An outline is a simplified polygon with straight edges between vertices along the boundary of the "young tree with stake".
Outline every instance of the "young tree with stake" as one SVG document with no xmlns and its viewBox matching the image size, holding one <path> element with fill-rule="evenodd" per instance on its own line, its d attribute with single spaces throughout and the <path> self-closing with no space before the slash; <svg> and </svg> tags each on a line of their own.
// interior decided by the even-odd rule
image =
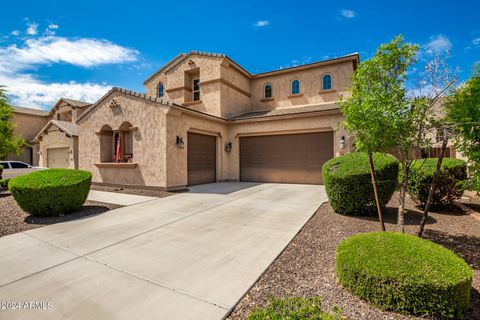
<svg viewBox="0 0 480 320">
<path fill-rule="evenodd" d="M 373 152 L 387 152 L 397 145 L 399 131 L 406 132 L 411 125 L 407 110 L 411 102 L 407 95 L 405 84 L 409 67 L 416 61 L 415 57 L 418 50 L 418 46 L 405 43 L 402 36 L 398 36 L 389 43 L 380 46 L 374 56 L 370 59 L 360 63 L 352 79 L 353 83 L 352 96 L 341 102 L 342 110 L 345 117 L 345 128 L 355 137 L 357 149 L 368 153 L 370 171 L 377 207 L 378 215 L 382 230 L 385 230 L 382 214 L 382 209 L 379 204 L 376 178 L 373 157 Z"/>
</svg>

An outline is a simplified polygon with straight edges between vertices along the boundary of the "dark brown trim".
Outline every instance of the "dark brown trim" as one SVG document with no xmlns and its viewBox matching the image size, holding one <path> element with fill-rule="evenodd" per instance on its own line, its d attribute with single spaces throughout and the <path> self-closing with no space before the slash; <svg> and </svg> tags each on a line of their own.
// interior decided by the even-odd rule
<svg viewBox="0 0 480 320">
<path fill-rule="evenodd" d="M 274 98 L 264 98 L 259 101 L 264 102 L 268 102 L 273 101 L 276 99 Z"/>
<path fill-rule="evenodd" d="M 330 89 L 328 90 L 321 90 L 317 93 L 322 94 L 335 93 L 338 91 L 335 89 Z"/>
</svg>

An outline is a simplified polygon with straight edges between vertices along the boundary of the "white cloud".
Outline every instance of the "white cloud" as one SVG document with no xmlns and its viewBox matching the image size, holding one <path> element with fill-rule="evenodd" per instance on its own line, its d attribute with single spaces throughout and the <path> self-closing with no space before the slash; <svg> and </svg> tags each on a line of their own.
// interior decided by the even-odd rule
<svg viewBox="0 0 480 320">
<path fill-rule="evenodd" d="M 264 27 L 269 25 L 269 21 L 267 20 L 261 20 L 257 21 L 254 25 L 256 26 L 254 27 Z"/>
<path fill-rule="evenodd" d="M 63 97 L 90 102 L 94 102 L 106 93 L 111 87 L 105 84 L 100 84 L 88 82 L 86 83 L 80 83 L 73 81 L 65 83 L 46 83 L 37 79 L 33 76 L 28 74 L 10 75 L 0 74 L 0 83 L 5 86 L 12 105 L 43 109 L 50 109 L 59 98 Z"/>
<path fill-rule="evenodd" d="M 62 37 L 50 36 L 46 36 L 38 38 L 32 38 L 28 39 L 20 46 L 13 44 L 7 47 L 0 47 L 0 72 L 5 72 L 12 69 L 19 70 L 29 69 L 36 65 L 59 63 L 65 63 L 83 67 L 91 67 L 101 65 L 134 61 L 137 59 L 138 51 L 117 45 L 105 40 L 80 38 L 82 39 L 70 39 Z"/>
<path fill-rule="evenodd" d="M 17 42 L 6 46 L 0 46 L 0 85 L 5 85 L 12 104 L 21 106 L 48 109 L 61 97 L 66 97 L 90 102 L 94 102 L 111 88 L 108 84 L 87 82 L 83 83 L 73 81 L 62 83 L 55 82 L 51 83 L 46 82 L 33 73 L 39 66 L 63 63 L 86 68 L 108 64 L 115 64 L 136 61 L 139 54 L 137 50 L 123 47 L 106 40 L 85 38 L 73 39 L 55 36 L 42 36 L 40 37 L 17 38 Z M 49 29 L 56 30 L 58 26 Z"/>
<path fill-rule="evenodd" d="M 20 35 L 20 31 L 19 30 L 15 30 L 10 33 L 15 36 L 16 36 Z"/>
<path fill-rule="evenodd" d="M 29 35 L 37 35 L 38 33 L 38 24 L 34 22 L 27 22 L 27 28 L 26 33 Z"/>
<path fill-rule="evenodd" d="M 341 11 L 341 15 L 346 18 L 354 18 L 356 16 L 356 12 L 353 10 L 346 9 L 342 9 Z"/>
<path fill-rule="evenodd" d="M 56 24 L 52 23 L 50 23 L 47 27 L 44 32 L 44 34 L 48 36 L 52 36 L 56 34 L 56 31 L 54 31 L 60 27 Z"/>
<path fill-rule="evenodd" d="M 449 39 L 449 38 L 442 34 L 438 34 L 438 35 L 430 37 L 430 41 L 425 45 L 425 48 L 427 53 L 436 54 L 441 53 L 445 51 L 449 51 L 452 47 L 453 46 Z"/>
<path fill-rule="evenodd" d="M 475 38 L 477 39 L 472 40 L 472 44 L 476 46 L 480 46 L 480 38 Z"/>
</svg>

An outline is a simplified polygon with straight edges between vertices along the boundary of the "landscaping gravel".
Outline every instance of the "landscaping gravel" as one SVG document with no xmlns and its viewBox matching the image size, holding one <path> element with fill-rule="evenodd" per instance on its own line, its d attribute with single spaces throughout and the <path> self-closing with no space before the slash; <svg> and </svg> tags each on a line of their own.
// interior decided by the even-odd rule
<svg viewBox="0 0 480 320">
<path fill-rule="evenodd" d="M 340 307 L 344 316 L 350 319 L 417 319 L 414 317 L 408 317 L 389 312 L 384 312 L 360 300 L 345 290 L 337 283 L 335 275 L 335 254 L 337 245 L 344 239 L 354 234 L 379 230 L 379 225 L 375 217 L 351 217 L 336 214 L 328 203 L 324 203 L 280 256 L 274 262 L 240 302 L 227 319 L 245 319 L 255 306 L 264 306 L 272 297 L 284 297 L 321 295 L 325 309 L 331 310 L 336 306 Z M 436 242 L 454 251 L 464 259 L 474 270 L 472 294 L 472 308 L 465 319 L 480 319 L 480 222 L 477 218 L 480 205 L 473 203 L 468 203 L 460 207 L 469 210 L 462 211 L 458 206 L 440 213 L 431 213 L 426 226 L 425 238 Z M 407 206 L 409 210 L 406 216 L 406 229 L 408 233 L 416 233 L 421 218 L 420 211 L 410 199 Z M 396 231 L 396 210 L 399 195 L 395 194 L 384 213 L 387 229 Z"/>
<path fill-rule="evenodd" d="M 109 204 L 91 201 L 86 201 L 82 208 L 77 211 L 66 215 L 55 217 L 32 217 L 22 210 L 8 191 L 2 191 L 0 194 L 0 237 L 31 229 L 38 228 L 46 225 L 73 220 L 85 217 L 87 216 L 100 214 L 113 209 L 121 207 L 120 205 Z"/>
</svg>

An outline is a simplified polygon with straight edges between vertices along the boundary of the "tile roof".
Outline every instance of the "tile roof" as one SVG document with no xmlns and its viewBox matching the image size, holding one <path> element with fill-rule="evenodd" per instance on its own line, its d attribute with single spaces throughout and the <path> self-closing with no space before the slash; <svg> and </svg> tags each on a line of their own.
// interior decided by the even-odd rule
<svg viewBox="0 0 480 320">
<path fill-rule="evenodd" d="M 50 113 L 49 111 L 38 109 L 29 108 L 14 106 L 12 106 L 12 108 L 13 112 L 18 113 L 28 114 L 38 116 L 43 116 L 45 117 L 49 115 Z"/>
<path fill-rule="evenodd" d="M 73 106 L 78 107 L 85 107 L 90 105 L 92 104 L 84 101 L 77 100 L 66 98 L 61 98 L 61 100 L 62 100 Z"/>
<path fill-rule="evenodd" d="M 80 128 L 74 123 L 69 121 L 51 120 L 41 129 L 34 140 L 38 140 L 41 135 L 52 125 L 54 125 L 61 131 L 70 136 L 78 136 L 80 131 Z"/>
<path fill-rule="evenodd" d="M 88 107 L 78 118 L 76 122 L 78 123 L 83 118 L 94 109 L 104 100 L 111 94 L 114 92 L 119 92 L 146 100 L 152 101 L 163 105 L 169 107 L 175 104 L 172 103 L 172 102 L 165 99 L 146 95 L 146 94 L 133 91 L 117 87 L 114 87 L 110 90 L 104 95 L 96 102 Z"/>
<path fill-rule="evenodd" d="M 51 120 L 50 123 L 56 126 L 62 131 L 67 134 L 71 136 L 78 136 L 80 131 L 78 126 L 74 123 L 69 121 Z"/>
<path fill-rule="evenodd" d="M 315 112 L 322 112 L 327 111 L 340 110 L 340 106 L 336 103 L 325 103 L 323 104 L 306 106 L 294 107 L 282 108 L 270 110 L 264 110 L 245 113 L 231 118 L 229 120 L 233 121 L 260 118 L 264 118 L 276 116 L 299 114 Z"/>
</svg>

